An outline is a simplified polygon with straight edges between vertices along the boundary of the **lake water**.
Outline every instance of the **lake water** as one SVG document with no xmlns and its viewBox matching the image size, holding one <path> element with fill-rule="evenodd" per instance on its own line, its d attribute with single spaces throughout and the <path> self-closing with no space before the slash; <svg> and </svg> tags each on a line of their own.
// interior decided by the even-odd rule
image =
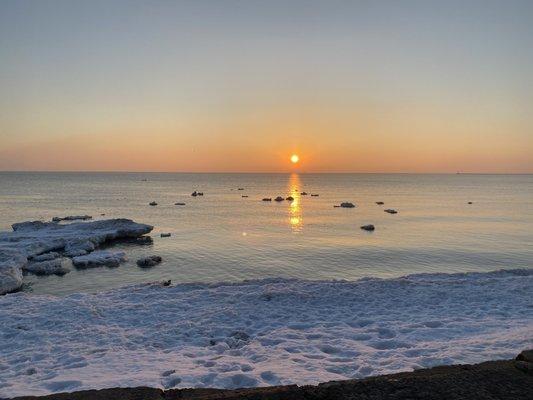
<svg viewBox="0 0 533 400">
<path fill-rule="evenodd" d="M 533 175 L 478 175 L 464 174 L 442 175 L 380 174 L 193 174 L 171 173 L 14 173 L 0 173 L 0 230 L 9 230 L 12 223 L 30 220 L 49 220 L 55 216 L 88 214 L 96 218 L 127 218 L 154 225 L 152 245 L 119 244 L 112 248 L 126 251 L 130 261 L 115 269 L 101 268 L 72 272 L 62 277 L 46 277 L 26 276 L 24 290 L 36 293 L 65 294 L 76 292 L 92 292 L 135 283 L 172 279 L 173 283 L 232 281 L 270 277 L 285 277 L 319 280 L 339 279 L 354 280 L 363 277 L 396 277 L 416 273 L 483 271 L 533 267 Z M 163 257 L 164 263 L 149 270 L 139 268 L 134 264 L 138 257 L 157 254 Z M 278 197 L 294 196 L 294 202 L 261 202 L 262 197 Z M 358 207 L 351 209 L 332 207 L 344 201 L 354 202 Z M 359 229 L 362 224 L 375 224 L 374 233 Z M 193 198 L 189 195 L 194 190 L 204 191 L 205 196 Z M 383 212 L 384 208 L 395 208 L 399 214 L 393 215 Z M 301 196 L 302 191 L 317 193 L 319 197 Z M 171 232 L 171 238 L 160 238 L 161 232 Z M 156 201 L 159 206 L 148 206 L 150 201 Z M 384 206 L 375 205 L 376 200 L 385 202 Z M 185 202 L 186 206 L 175 206 L 175 202 Z"/>
</svg>

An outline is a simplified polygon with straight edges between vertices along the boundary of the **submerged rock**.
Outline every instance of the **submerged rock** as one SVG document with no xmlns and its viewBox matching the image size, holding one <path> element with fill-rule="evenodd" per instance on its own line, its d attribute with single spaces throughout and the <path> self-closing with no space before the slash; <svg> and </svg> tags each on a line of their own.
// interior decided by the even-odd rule
<svg viewBox="0 0 533 400">
<path fill-rule="evenodd" d="M 398 212 L 396 210 L 392 209 L 385 209 L 384 211 L 390 214 L 397 214 Z"/>
<path fill-rule="evenodd" d="M 187 204 L 183 202 L 178 202 L 173 205 L 184 206 Z"/>
<path fill-rule="evenodd" d="M 246 195 L 242 195 L 241 197 L 243 198 L 247 198 L 250 196 Z"/>
<path fill-rule="evenodd" d="M 285 199 L 288 201 L 294 201 L 294 197 L 290 196 L 289 196 Z"/>
<path fill-rule="evenodd" d="M 277 202 L 285 201 L 284 200 L 284 198 L 280 196 L 276 197 L 274 200 Z"/>
<path fill-rule="evenodd" d="M 344 202 L 340 204 L 340 207 L 345 208 L 353 208 L 356 206 L 353 203 L 349 202 Z"/>
<path fill-rule="evenodd" d="M 126 261 L 126 256 L 124 252 L 114 252 L 105 250 L 103 251 L 95 251 L 92 253 L 87 255 L 75 257 L 72 260 L 73 264 L 78 268 L 92 268 L 105 266 L 108 267 L 118 267 L 122 263 Z"/>
<path fill-rule="evenodd" d="M 171 235 L 171 233 L 162 233 L 161 232 L 160 237 L 164 238 L 165 237 L 170 237 Z"/>
<path fill-rule="evenodd" d="M 12 224 L 13 232 L 0 232 L 0 294 L 16 290 L 22 285 L 22 268 L 28 264 L 28 258 L 33 262 L 46 261 L 56 258 L 57 252 L 64 252 L 67 256 L 84 255 L 104 243 L 119 239 L 134 238 L 147 234 L 154 228 L 150 225 L 140 224 L 128 219 L 111 219 L 91 222 L 74 222 L 70 224 L 61 224 L 50 222 L 32 221 Z"/>
<path fill-rule="evenodd" d="M 159 256 L 155 255 L 151 255 L 151 256 L 144 257 L 137 260 L 136 263 L 138 266 L 146 268 L 148 267 L 152 267 L 162 262 L 162 258 Z"/>
<path fill-rule="evenodd" d="M 308 193 L 304 191 L 305 192 L 301 192 L 301 195 L 304 196 L 308 195 Z"/>
<path fill-rule="evenodd" d="M 263 198 L 262 201 L 267 202 L 273 201 L 272 200 L 272 198 Z"/>
<path fill-rule="evenodd" d="M 157 202 L 153 201 L 148 204 L 151 206 L 156 206 L 159 204 Z"/>
<path fill-rule="evenodd" d="M 382 201 L 377 201 L 376 204 L 379 205 L 384 205 L 384 202 Z"/>
<path fill-rule="evenodd" d="M 64 275 L 70 272 L 73 264 L 70 258 L 63 257 L 42 261 L 36 262 L 32 261 L 22 268 L 26 272 L 32 273 L 36 275 Z"/>
<path fill-rule="evenodd" d="M 311 194 L 311 197 L 319 197 L 319 194 Z"/>
<path fill-rule="evenodd" d="M 194 197 L 198 196 L 198 192 L 196 191 L 195 191 L 190 195 Z"/>
<path fill-rule="evenodd" d="M 368 225 L 364 225 L 360 227 L 362 229 L 368 231 L 373 231 L 375 230 L 375 226 L 372 224 L 366 224 Z"/>
</svg>

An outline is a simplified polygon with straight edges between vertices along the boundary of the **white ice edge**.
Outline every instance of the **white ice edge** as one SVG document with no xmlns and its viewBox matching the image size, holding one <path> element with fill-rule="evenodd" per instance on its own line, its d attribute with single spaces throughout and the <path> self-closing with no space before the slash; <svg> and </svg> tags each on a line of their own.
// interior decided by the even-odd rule
<svg viewBox="0 0 533 400">
<path fill-rule="evenodd" d="M 156 284 L 131 286 L 95 294 L 77 294 L 61 297 L 15 293 L 0 297 L 0 396 L 37 395 L 94 388 L 146 386 L 159 387 L 220 387 L 225 388 L 279 384 L 314 384 L 325 381 L 369 376 L 443 364 L 468 363 L 513 357 L 521 350 L 533 345 L 533 269 L 457 274 L 424 274 L 392 279 L 363 279 L 354 282 L 338 281 L 308 281 L 292 279 L 270 279 L 218 284 L 182 284 L 167 288 Z"/>
<path fill-rule="evenodd" d="M 122 254 L 106 252 L 98 252 L 87 256 L 103 243 L 123 238 L 133 238 L 149 233 L 154 227 L 144 224 L 140 224 L 128 219 L 109 219 L 100 221 L 86 222 L 77 222 L 69 224 L 61 224 L 49 222 L 32 221 L 14 224 L 12 232 L 0 232 L 0 294 L 16 290 L 22 286 L 22 271 L 32 257 L 58 251 L 62 252 L 64 256 L 78 258 L 79 264 L 86 264 L 86 266 L 94 266 L 99 263 L 106 265 L 118 265 L 123 258 Z M 55 270 L 49 265 L 34 265 L 31 271 L 45 273 Z"/>
</svg>

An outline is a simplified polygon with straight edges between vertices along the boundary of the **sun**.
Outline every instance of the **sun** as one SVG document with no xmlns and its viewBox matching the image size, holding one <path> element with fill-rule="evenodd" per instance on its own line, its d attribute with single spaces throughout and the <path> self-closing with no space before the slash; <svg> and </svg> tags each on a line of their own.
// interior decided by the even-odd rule
<svg viewBox="0 0 533 400">
<path fill-rule="evenodd" d="M 298 163 L 299 161 L 299 156 L 297 154 L 293 154 L 290 158 L 290 161 L 294 164 Z"/>
</svg>

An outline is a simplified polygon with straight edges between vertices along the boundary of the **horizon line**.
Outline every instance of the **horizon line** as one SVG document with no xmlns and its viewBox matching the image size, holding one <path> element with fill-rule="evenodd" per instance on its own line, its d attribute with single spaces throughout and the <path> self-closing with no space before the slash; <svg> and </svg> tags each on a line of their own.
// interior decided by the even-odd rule
<svg viewBox="0 0 533 400">
<path fill-rule="evenodd" d="M 180 171 L 150 171 L 100 170 L 0 170 L 0 173 L 112 173 L 135 174 L 139 174 L 143 173 L 148 174 L 295 174 L 354 174 L 381 175 L 385 174 L 392 175 L 533 175 L 533 172 L 464 172 L 460 171 L 456 172 L 367 172 L 345 171 L 326 171 L 322 172 L 312 171 L 272 171 L 268 172 L 264 171 Z"/>
</svg>

